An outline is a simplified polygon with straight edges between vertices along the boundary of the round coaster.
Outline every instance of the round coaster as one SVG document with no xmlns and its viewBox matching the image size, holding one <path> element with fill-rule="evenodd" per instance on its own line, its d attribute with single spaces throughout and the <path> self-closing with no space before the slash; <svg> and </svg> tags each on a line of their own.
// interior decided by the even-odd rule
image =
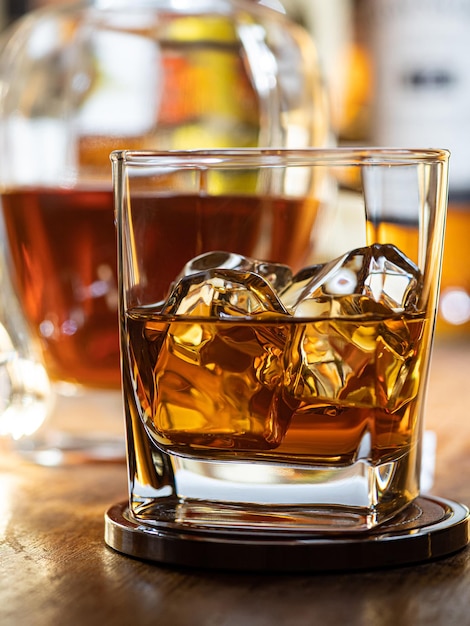
<svg viewBox="0 0 470 626">
<path fill-rule="evenodd" d="M 181 566 L 244 571 L 289 572 L 309 572 L 359 570 L 418 563 L 449 555 L 465 547 L 469 542 L 469 509 L 462 504 L 435 497 L 421 496 L 394 519 L 367 533 L 329 536 L 316 534 L 308 535 L 291 532 L 271 533 L 261 531 L 256 533 L 199 530 L 186 528 L 166 530 L 141 524 L 130 516 L 127 502 L 113 505 L 105 514 L 105 541 L 112 548 L 122 553 L 144 560 Z"/>
</svg>

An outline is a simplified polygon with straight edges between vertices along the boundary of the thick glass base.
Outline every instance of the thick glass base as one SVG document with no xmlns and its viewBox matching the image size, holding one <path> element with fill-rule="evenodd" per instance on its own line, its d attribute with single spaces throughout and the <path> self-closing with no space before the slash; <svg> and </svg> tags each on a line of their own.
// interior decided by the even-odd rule
<svg viewBox="0 0 470 626">
<path fill-rule="evenodd" d="M 416 452 L 411 451 L 399 458 L 378 465 L 362 460 L 345 467 L 323 467 L 307 468 L 258 463 L 228 463 L 171 457 L 174 491 L 167 497 L 164 489 L 152 495 L 145 486 L 134 483 L 131 498 L 132 512 L 137 519 L 149 524 L 217 529 L 264 530 L 272 532 L 283 531 L 328 533 L 366 531 L 390 519 L 415 499 L 419 491 Z"/>
</svg>

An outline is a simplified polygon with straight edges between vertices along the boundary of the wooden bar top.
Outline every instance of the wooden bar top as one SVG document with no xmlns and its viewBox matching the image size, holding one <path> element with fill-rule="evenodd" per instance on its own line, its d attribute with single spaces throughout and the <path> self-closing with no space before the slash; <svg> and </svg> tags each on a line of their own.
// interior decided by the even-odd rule
<svg viewBox="0 0 470 626">
<path fill-rule="evenodd" d="M 75 465 L 53 468 L 31 465 L 10 451 L 2 451 L 0 459 L 0 626 L 142 626 L 148 625 L 189 626 L 285 626 L 322 625 L 401 626 L 470 625 L 470 547 L 449 557 L 425 564 L 361 572 L 318 574 L 250 574 L 165 567 L 136 560 L 116 553 L 104 544 L 104 512 L 113 504 L 127 498 L 126 467 L 121 463 Z M 437 460 L 433 494 L 470 505 L 470 343 L 436 343 L 428 393 L 426 427 L 437 434 Z"/>
</svg>

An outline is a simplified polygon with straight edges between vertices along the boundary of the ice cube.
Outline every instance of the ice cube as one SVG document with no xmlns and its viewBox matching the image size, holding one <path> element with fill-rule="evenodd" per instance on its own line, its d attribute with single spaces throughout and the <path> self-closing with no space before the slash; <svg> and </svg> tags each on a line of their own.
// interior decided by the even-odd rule
<svg viewBox="0 0 470 626">
<path fill-rule="evenodd" d="M 200 319 L 175 319 L 168 326 L 163 339 L 159 339 L 160 347 L 155 369 L 157 400 L 155 404 L 154 423 L 159 435 L 178 445 L 221 449 L 268 450 L 278 446 L 285 435 L 293 410 L 282 398 L 282 355 L 284 350 L 287 330 L 281 323 L 260 324 L 243 321 Z"/>
<path fill-rule="evenodd" d="M 279 319 L 289 316 L 275 292 L 274 285 L 284 286 L 292 277 L 291 268 L 216 250 L 192 259 L 178 276 L 160 314 L 174 316 L 165 333 L 155 370 L 158 400 L 156 404 L 155 423 L 158 433 L 178 445 L 199 447 L 267 450 L 279 445 L 287 429 L 293 410 L 282 398 L 282 359 L 288 331 Z M 252 324 L 247 318 L 257 318 Z"/>
<path fill-rule="evenodd" d="M 278 298 L 271 285 L 266 279 L 252 271 L 216 268 L 189 274 L 179 279 L 173 288 L 162 309 L 161 314 L 209 317 L 215 317 L 220 319 L 244 316 L 258 316 L 287 315 L 287 312 Z"/>
<path fill-rule="evenodd" d="M 414 372 L 424 321 L 421 316 L 400 317 L 405 311 L 416 313 L 423 279 L 418 268 L 393 245 L 375 245 L 354 250 L 331 262 L 303 270 L 280 295 L 281 301 L 297 317 L 312 318 L 297 326 L 285 351 L 288 394 L 308 405 L 331 403 L 337 406 L 364 407 L 379 407 L 392 412 L 415 396 L 417 377 Z"/>
<path fill-rule="evenodd" d="M 281 291 L 280 298 L 285 307 L 297 317 L 332 317 L 379 313 L 411 311 L 416 309 L 422 286 L 422 279 L 420 271 L 403 253 L 391 244 L 374 244 L 347 253 L 331 262 L 306 268 L 294 277 L 291 283 Z"/>
<path fill-rule="evenodd" d="M 419 317 L 407 319 L 372 319 L 366 320 L 326 319 L 307 322 L 298 326 L 286 348 L 285 356 L 286 370 L 286 391 L 292 398 L 303 402 L 306 408 L 329 404 L 333 407 L 380 407 L 392 413 L 416 396 L 418 377 L 415 372 L 418 362 L 418 351 L 425 321 Z"/>
</svg>

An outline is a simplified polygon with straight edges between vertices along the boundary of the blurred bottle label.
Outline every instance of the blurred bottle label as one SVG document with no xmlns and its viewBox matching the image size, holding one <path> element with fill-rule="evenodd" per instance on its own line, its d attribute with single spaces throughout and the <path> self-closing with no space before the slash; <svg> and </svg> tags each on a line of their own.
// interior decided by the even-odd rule
<svg viewBox="0 0 470 626">
<path fill-rule="evenodd" d="M 420 147 L 446 147 L 452 151 L 450 182 L 452 192 L 470 191 L 470 63 L 470 0 L 369 0 L 371 26 L 369 30 L 375 81 L 372 131 L 374 142 L 381 145 L 394 145 Z"/>
<path fill-rule="evenodd" d="M 366 9 L 363 13 L 367 33 L 372 70 L 373 96 L 371 106 L 371 142 L 377 145 L 412 147 L 448 148 L 451 152 L 449 183 L 449 206 L 438 321 L 438 332 L 449 334 L 470 334 L 470 268 L 468 246 L 470 233 L 470 0 L 364 0 Z"/>
</svg>

